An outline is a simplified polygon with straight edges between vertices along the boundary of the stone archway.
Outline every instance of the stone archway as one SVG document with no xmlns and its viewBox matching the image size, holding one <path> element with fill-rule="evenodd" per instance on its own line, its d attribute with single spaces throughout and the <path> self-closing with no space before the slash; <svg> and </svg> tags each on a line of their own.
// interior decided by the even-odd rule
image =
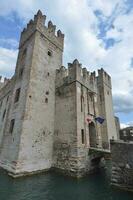
<svg viewBox="0 0 133 200">
<path fill-rule="evenodd" d="M 90 147 L 97 147 L 97 143 L 96 130 L 95 125 L 92 121 L 89 125 L 89 135 Z"/>
</svg>

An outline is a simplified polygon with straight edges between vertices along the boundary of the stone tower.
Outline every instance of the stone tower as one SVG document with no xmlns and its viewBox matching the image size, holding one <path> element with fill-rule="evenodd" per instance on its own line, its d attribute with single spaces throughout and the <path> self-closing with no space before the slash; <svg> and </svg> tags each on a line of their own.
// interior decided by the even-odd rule
<svg viewBox="0 0 133 200">
<path fill-rule="evenodd" d="M 77 61 L 79 60 L 74 60 L 74 62 L 68 64 L 68 69 L 61 67 L 59 71 L 57 69 L 56 82 L 55 121 L 54 159 L 54 167 L 59 170 L 64 172 L 64 171 L 73 176 L 77 176 L 79 177 L 87 173 L 92 170 L 96 166 L 92 165 L 91 161 L 92 157 L 88 156 L 90 146 L 91 147 L 101 147 L 101 141 L 98 139 L 101 138 L 101 133 L 98 125 L 95 121 L 95 116 L 99 116 L 97 103 L 98 99 L 97 94 L 97 81 L 96 77 L 95 72 L 92 73 L 88 72 L 86 68 L 82 68 L 82 65 Z M 93 115 L 92 121 L 89 125 L 87 121 L 88 115 Z"/>
<path fill-rule="evenodd" d="M 103 148 L 108 149 L 109 147 L 109 143 L 110 139 L 117 139 L 117 135 L 115 121 L 113 107 L 112 93 L 111 78 L 103 69 L 99 69 L 101 70 L 98 70 L 97 84 L 98 92 L 98 107 L 100 116 L 104 117 L 105 121 L 103 125 L 101 126 L 102 138 L 102 144 Z"/>
<path fill-rule="evenodd" d="M 41 11 L 38 11 L 37 15 L 34 16 L 34 20 L 30 20 L 26 27 L 21 34 L 17 64 L 14 79 L 14 83 L 11 101 L 9 116 L 9 124 L 5 131 L 6 136 L 2 144 L 1 159 L 5 167 L 13 174 L 19 175 L 27 172 L 31 172 L 48 169 L 51 167 L 52 163 L 53 144 L 54 126 L 55 100 L 55 77 L 56 71 L 62 64 L 62 57 L 64 42 L 64 36 L 60 30 L 55 33 L 56 27 L 50 20 L 47 27 L 45 25 L 46 16 L 42 15 Z M 13 133 L 10 133 L 13 128 Z M 9 146 L 7 150 L 7 143 Z M 7 135 L 8 129 L 10 129 Z M 9 139 L 11 141 L 9 145 Z"/>
</svg>

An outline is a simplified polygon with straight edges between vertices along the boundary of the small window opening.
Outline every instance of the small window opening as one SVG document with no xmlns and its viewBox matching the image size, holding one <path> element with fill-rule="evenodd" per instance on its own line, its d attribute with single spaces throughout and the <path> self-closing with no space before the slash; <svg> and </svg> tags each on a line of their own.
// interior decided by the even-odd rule
<svg viewBox="0 0 133 200">
<path fill-rule="evenodd" d="M 45 131 L 43 131 L 43 135 L 45 135 Z"/>
<path fill-rule="evenodd" d="M 109 91 L 107 91 L 108 96 L 109 95 Z"/>
<path fill-rule="evenodd" d="M 49 76 L 50 74 L 48 71 L 47 75 Z"/>
<path fill-rule="evenodd" d="M 48 51 L 48 56 L 52 56 L 52 52 L 50 51 Z"/>
<path fill-rule="evenodd" d="M 81 112 L 83 112 L 83 96 L 81 94 Z"/>
<path fill-rule="evenodd" d="M 20 94 L 20 90 L 22 89 L 19 88 L 16 90 L 14 103 L 15 103 L 19 101 Z"/>
<path fill-rule="evenodd" d="M 1 100 L 0 105 L 0 109 L 2 107 L 2 103 L 3 103 Z"/>
<path fill-rule="evenodd" d="M 45 103 L 48 103 L 48 98 L 45 98 Z"/>
<path fill-rule="evenodd" d="M 22 67 L 19 72 L 19 77 L 22 77 L 24 69 Z"/>
<path fill-rule="evenodd" d="M 40 34 L 41 38 L 44 38 L 44 35 L 42 33 Z"/>
<path fill-rule="evenodd" d="M 100 101 L 102 101 L 102 95 L 100 93 L 100 97 L 99 95 L 100 98 Z"/>
<path fill-rule="evenodd" d="M 7 96 L 7 103 L 9 99 L 9 96 Z"/>
<path fill-rule="evenodd" d="M 85 142 L 84 129 L 81 129 L 81 136 L 82 144 L 86 143 Z"/>
<path fill-rule="evenodd" d="M 46 91 L 46 95 L 49 95 L 49 91 Z"/>
<path fill-rule="evenodd" d="M 9 131 L 12 135 L 13 131 L 15 122 L 15 119 L 12 119 L 10 123 L 10 127 Z"/>
<path fill-rule="evenodd" d="M 6 108 L 3 113 L 2 121 L 3 120 L 4 120 L 6 112 Z"/>
<path fill-rule="evenodd" d="M 81 84 L 81 112 L 83 112 L 83 104 L 84 100 L 83 91 L 83 86 Z"/>
</svg>

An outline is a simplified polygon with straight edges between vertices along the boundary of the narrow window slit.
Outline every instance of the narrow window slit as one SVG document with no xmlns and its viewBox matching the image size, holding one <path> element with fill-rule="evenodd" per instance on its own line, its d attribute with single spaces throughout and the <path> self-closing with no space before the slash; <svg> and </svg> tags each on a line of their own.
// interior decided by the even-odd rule
<svg viewBox="0 0 133 200">
<path fill-rule="evenodd" d="M 10 127 L 9 131 L 12 135 L 14 129 L 15 119 L 12 119 L 10 123 Z"/>
<path fill-rule="evenodd" d="M 81 136 L 82 144 L 86 143 L 85 142 L 85 140 L 84 129 L 81 129 Z"/>
</svg>

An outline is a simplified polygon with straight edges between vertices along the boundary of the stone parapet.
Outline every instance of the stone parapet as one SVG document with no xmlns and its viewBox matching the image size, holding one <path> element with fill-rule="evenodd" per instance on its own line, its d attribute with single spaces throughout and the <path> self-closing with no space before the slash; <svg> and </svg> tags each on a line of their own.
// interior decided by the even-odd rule
<svg viewBox="0 0 133 200">
<path fill-rule="evenodd" d="M 129 142 L 117 141 L 113 141 L 112 139 L 111 143 L 111 147 L 112 161 L 112 169 L 111 184 L 125 190 L 128 190 L 133 192 L 133 142 L 127 143 Z"/>
<path fill-rule="evenodd" d="M 98 77 L 97 75 L 98 84 L 104 83 L 106 85 L 111 88 L 112 88 L 111 82 L 111 78 L 109 74 L 105 71 L 104 70 L 103 68 L 102 68 L 98 70 Z"/>
<path fill-rule="evenodd" d="M 56 34 L 56 26 L 50 21 L 49 21 L 47 26 L 45 26 L 46 16 L 42 14 L 43 13 L 39 10 L 35 16 L 34 15 L 34 20 L 30 20 L 26 28 L 24 28 L 21 34 L 20 42 L 19 47 L 20 48 L 33 34 L 37 31 L 39 31 L 42 37 L 44 37 L 49 40 L 49 41 L 53 43 L 61 49 L 63 50 L 64 42 L 64 35 L 59 29 Z"/>
<path fill-rule="evenodd" d="M 81 65 L 77 59 L 72 62 L 74 63 L 68 63 L 68 68 L 66 68 L 63 66 L 59 69 L 56 70 L 56 88 L 61 87 L 61 86 L 69 84 L 75 81 L 79 82 L 80 83 L 93 92 L 97 93 L 97 83 L 95 70 L 94 72 L 88 72 L 86 68 L 82 68 L 82 63 Z"/>
<path fill-rule="evenodd" d="M 2 82 L 0 78 L 0 100 L 2 100 L 7 94 L 8 93 L 9 93 L 13 86 L 14 82 L 14 77 L 13 77 L 10 79 L 4 78 L 4 82 L 3 80 Z"/>
</svg>

